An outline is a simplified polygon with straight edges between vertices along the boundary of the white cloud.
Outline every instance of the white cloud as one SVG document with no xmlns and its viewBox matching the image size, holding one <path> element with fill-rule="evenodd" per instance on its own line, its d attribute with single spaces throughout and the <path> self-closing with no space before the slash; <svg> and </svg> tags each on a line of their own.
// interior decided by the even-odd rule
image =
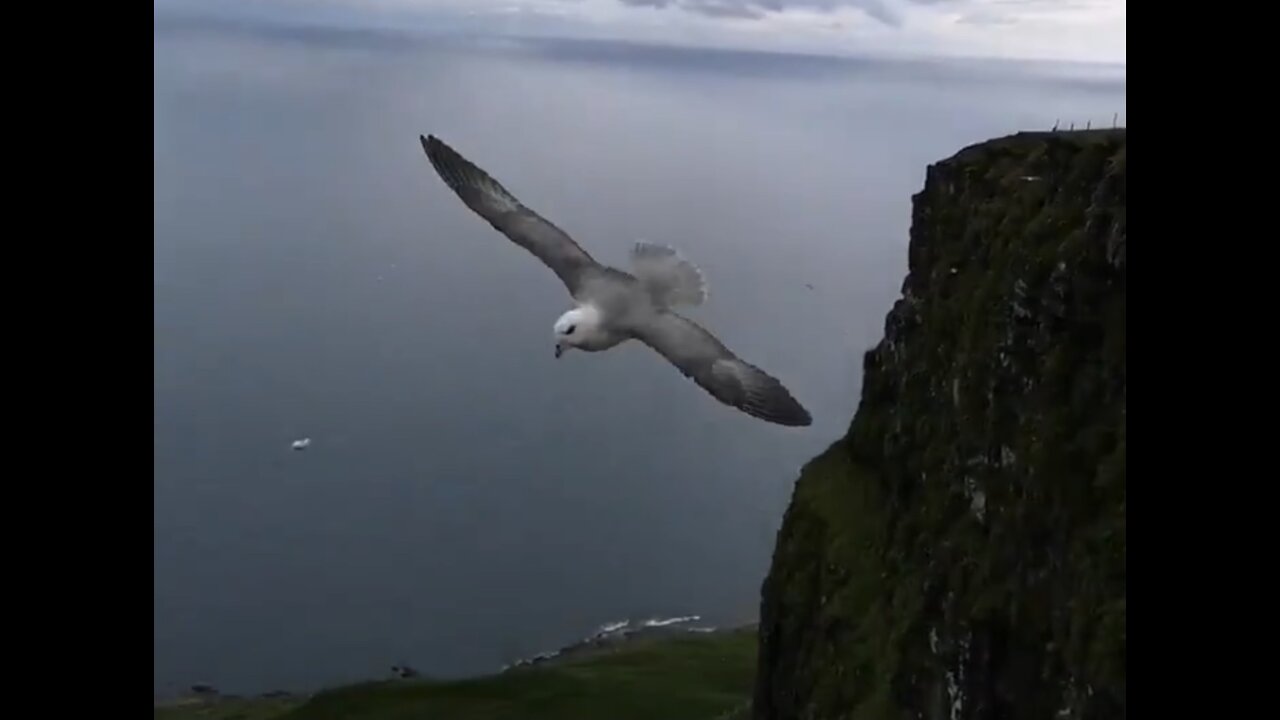
<svg viewBox="0 0 1280 720">
<path fill-rule="evenodd" d="M 1125 63 L 1127 0 L 154 0 L 157 8 L 199 5 L 206 8 L 227 7 L 229 3 L 264 14 L 399 26 L 412 23 L 422 27 L 445 21 L 474 30 L 640 40 L 715 46 L 833 53 L 989 57 Z"/>
</svg>

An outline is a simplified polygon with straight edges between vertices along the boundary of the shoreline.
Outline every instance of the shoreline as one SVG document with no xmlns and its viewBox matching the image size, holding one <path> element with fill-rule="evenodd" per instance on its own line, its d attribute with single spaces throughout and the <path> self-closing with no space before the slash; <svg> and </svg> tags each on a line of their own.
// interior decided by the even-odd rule
<svg viewBox="0 0 1280 720">
<path fill-rule="evenodd" d="M 757 626 L 757 621 L 721 626 L 698 625 L 699 615 L 668 617 L 653 617 L 638 621 L 629 619 L 609 622 L 601 625 L 590 635 L 557 648 L 513 661 L 492 672 L 478 674 L 461 679 L 465 680 L 499 676 L 529 669 L 566 663 L 618 650 L 640 642 L 683 635 L 713 635 L 739 632 Z M 372 677 L 310 691 L 274 690 L 250 695 L 222 692 L 209 683 L 194 683 L 186 692 L 179 695 L 153 698 L 153 709 L 170 709 L 226 703 L 260 702 L 301 703 L 320 693 L 336 688 L 367 683 L 428 681 L 433 678 L 421 674 L 409 666 L 390 665 L 389 677 Z"/>
</svg>

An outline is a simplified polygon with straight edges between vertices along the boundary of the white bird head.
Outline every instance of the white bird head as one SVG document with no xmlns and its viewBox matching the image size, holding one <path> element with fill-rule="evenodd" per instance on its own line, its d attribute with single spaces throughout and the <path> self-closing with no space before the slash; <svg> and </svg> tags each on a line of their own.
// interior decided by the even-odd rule
<svg viewBox="0 0 1280 720">
<path fill-rule="evenodd" d="M 600 313 L 589 304 L 571 309 L 560 316 L 554 324 L 555 346 L 555 357 L 559 358 L 566 349 L 591 349 L 593 344 L 601 340 Z"/>
</svg>

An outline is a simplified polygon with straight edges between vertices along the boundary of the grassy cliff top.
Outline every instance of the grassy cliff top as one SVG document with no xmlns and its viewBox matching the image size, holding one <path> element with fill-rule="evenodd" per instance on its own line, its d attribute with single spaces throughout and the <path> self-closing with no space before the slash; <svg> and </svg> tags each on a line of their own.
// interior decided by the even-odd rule
<svg viewBox="0 0 1280 720">
<path fill-rule="evenodd" d="M 598 720 L 602 719 L 727 720 L 746 710 L 755 670 L 755 627 L 697 635 L 639 639 L 563 661 L 513 670 L 495 675 L 455 681 L 403 680 L 361 683 L 325 691 L 308 698 L 282 698 L 189 700 L 155 708 L 155 720 L 348 720 L 446 718 L 450 720 Z"/>
</svg>

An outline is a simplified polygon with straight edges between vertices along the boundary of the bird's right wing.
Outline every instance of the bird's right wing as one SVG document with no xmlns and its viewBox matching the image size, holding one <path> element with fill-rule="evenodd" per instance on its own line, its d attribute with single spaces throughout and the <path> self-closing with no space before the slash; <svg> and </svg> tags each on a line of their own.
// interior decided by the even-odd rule
<svg viewBox="0 0 1280 720">
<path fill-rule="evenodd" d="M 529 251 L 551 269 L 561 280 L 573 295 L 577 290 L 584 272 L 599 267 L 595 260 L 562 230 L 524 205 L 492 177 L 435 136 L 420 137 L 421 143 L 431 164 L 441 178 L 469 208 L 514 242 Z"/>
<path fill-rule="evenodd" d="M 709 332 L 691 320 L 668 310 L 654 315 L 650 321 L 631 330 L 635 337 L 655 350 L 719 401 L 759 419 L 785 426 L 809 426 L 812 421 L 810 414 L 777 379 L 738 357 Z"/>
</svg>

